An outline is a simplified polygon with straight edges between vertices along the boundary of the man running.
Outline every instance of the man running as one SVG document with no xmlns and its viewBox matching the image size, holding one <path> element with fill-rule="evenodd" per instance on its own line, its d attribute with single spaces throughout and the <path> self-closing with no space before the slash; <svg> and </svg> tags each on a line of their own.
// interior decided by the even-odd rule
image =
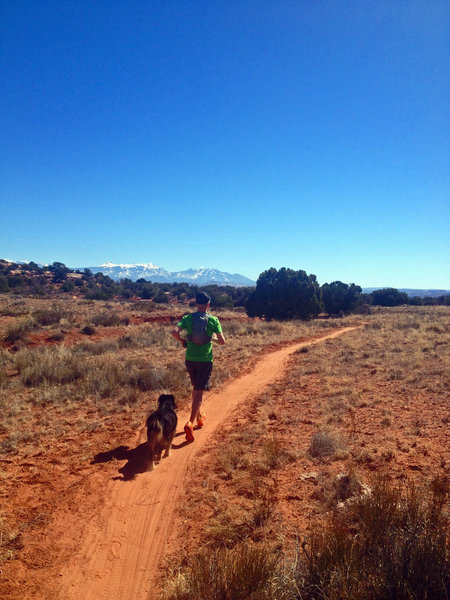
<svg viewBox="0 0 450 600">
<path fill-rule="evenodd" d="M 194 424 L 197 419 L 197 428 L 203 427 L 205 420 L 205 414 L 200 412 L 204 391 L 209 389 L 209 385 L 213 363 L 212 338 L 221 345 L 225 345 L 225 338 L 222 332 L 222 328 L 218 318 L 207 314 L 211 299 L 205 292 L 199 292 L 196 297 L 197 312 L 185 315 L 172 332 L 173 337 L 181 343 L 186 349 L 185 363 L 193 387 L 191 413 L 190 418 L 184 428 L 187 442 L 194 442 Z M 183 329 L 187 334 L 187 341 L 179 334 Z"/>
</svg>

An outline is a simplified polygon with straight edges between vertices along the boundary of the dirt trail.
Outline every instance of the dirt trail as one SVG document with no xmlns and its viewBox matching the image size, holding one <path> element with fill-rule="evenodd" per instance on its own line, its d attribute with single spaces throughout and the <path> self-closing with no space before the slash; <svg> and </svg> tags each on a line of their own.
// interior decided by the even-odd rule
<svg viewBox="0 0 450 600">
<path fill-rule="evenodd" d="M 208 418 L 206 428 L 196 432 L 195 442 L 186 446 L 183 435 L 176 436 L 171 459 L 163 459 L 154 472 L 140 474 L 133 480 L 111 481 L 105 490 L 106 500 L 105 504 L 89 525 L 86 538 L 80 541 L 80 550 L 61 574 L 61 586 L 60 599 L 68 600 L 153 600 L 152 583 L 165 550 L 165 545 L 180 492 L 189 480 L 188 468 L 197 453 L 205 449 L 216 429 L 247 396 L 260 394 L 266 386 L 283 377 L 288 356 L 303 347 L 337 337 L 358 327 L 346 327 L 311 341 L 293 344 L 263 357 L 251 372 L 240 377 L 219 390 L 206 395 L 204 405 Z M 188 414 L 179 414 L 179 432 L 187 419 Z M 141 436 L 137 445 L 145 440 Z"/>
</svg>

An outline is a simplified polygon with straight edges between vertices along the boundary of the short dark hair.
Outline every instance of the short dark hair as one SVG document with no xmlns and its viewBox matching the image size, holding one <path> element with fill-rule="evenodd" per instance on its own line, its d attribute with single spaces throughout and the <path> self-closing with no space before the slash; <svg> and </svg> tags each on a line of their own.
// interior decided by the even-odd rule
<svg viewBox="0 0 450 600">
<path fill-rule="evenodd" d="M 203 292 L 199 292 L 196 297 L 196 304 L 203 305 L 210 303 L 211 299 L 209 295 Z"/>
</svg>

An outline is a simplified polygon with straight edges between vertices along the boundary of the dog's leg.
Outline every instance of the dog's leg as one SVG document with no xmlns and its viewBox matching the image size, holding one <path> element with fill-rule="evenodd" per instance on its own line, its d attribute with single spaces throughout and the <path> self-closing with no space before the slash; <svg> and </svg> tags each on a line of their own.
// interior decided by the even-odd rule
<svg viewBox="0 0 450 600">
<path fill-rule="evenodd" d="M 162 451 L 161 446 L 161 442 L 159 442 L 156 447 L 155 452 L 155 462 L 159 464 L 161 460 L 161 453 Z"/>
<path fill-rule="evenodd" d="M 174 434 L 170 439 L 168 443 L 168 445 L 165 452 L 165 457 L 170 457 L 171 455 L 171 448 L 174 436 Z"/>
<path fill-rule="evenodd" d="M 148 448 L 148 456 L 147 471 L 153 471 L 155 467 L 155 451 L 153 444 L 149 441 Z"/>
</svg>

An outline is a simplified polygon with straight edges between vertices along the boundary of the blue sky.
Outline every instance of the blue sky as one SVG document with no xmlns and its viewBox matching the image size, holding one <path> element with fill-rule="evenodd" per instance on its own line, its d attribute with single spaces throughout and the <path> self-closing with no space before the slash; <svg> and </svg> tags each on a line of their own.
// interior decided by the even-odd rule
<svg viewBox="0 0 450 600">
<path fill-rule="evenodd" d="M 310 0 L 134 1 L 0 0 L 0 257 L 48 263 L 59 260 L 69 266 L 94 266 L 104 262 L 135 263 L 152 262 L 172 271 L 203 265 L 256 278 L 266 268 L 284 266 L 316 274 L 320 284 L 336 280 L 368 286 L 450 288 L 449 217 L 450 176 L 449 119 L 450 5 L 446 0 Z"/>
</svg>

